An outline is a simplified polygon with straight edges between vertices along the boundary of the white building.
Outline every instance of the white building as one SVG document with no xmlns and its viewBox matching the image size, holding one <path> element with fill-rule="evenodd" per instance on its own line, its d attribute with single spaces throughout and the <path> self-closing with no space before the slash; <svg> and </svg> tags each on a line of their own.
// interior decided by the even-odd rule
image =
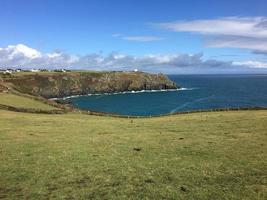
<svg viewBox="0 0 267 200">
<path fill-rule="evenodd" d="M 5 69 L 4 74 L 12 74 L 12 71 L 10 70 L 6 70 Z"/>
<path fill-rule="evenodd" d="M 138 69 L 134 69 L 134 72 L 138 72 Z"/>
<path fill-rule="evenodd" d="M 29 71 L 34 72 L 39 72 L 41 70 L 37 69 L 32 69 Z"/>
</svg>

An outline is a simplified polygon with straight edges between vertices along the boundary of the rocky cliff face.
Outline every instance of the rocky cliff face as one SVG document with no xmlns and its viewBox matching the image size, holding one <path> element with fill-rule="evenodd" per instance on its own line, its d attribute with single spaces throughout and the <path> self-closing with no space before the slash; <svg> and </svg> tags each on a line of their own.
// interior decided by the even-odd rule
<svg viewBox="0 0 267 200">
<path fill-rule="evenodd" d="M 168 79 L 168 77 L 162 74 L 152 74 L 140 72 L 75 72 L 59 73 L 53 72 L 55 73 L 39 73 L 33 74 L 17 75 L 7 78 L 5 78 L 5 82 L 11 83 L 15 89 L 21 92 L 30 94 L 35 95 L 39 95 L 48 98 L 63 97 L 73 95 L 80 95 L 92 93 L 110 93 L 114 92 L 146 90 L 171 89 L 176 89 L 177 87 L 175 83 Z"/>
</svg>

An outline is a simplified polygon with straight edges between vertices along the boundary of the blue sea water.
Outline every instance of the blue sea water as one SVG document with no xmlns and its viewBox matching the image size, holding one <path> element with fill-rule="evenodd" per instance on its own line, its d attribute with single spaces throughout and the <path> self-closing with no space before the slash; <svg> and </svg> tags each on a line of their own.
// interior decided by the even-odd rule
<svg viewBox="0 0 267 200">
<path fill-rule="evenodd" d="M 79 108 L 97 111 L 114 113 L 124 115 L 146 116 L 172 113 L 182 111 L 188 111 L 204 109 L 224 108 L 235 107 L 252 107 L 256 106 L 267 107 L 267 75 L 169 75 L 169 78 L 175 82 L 184 89 L 176 91 L 154 92 L 133 93 L 106 95 L 98 95 L 74 97 L 69 99 L 73 105 Z"/>
</svg>

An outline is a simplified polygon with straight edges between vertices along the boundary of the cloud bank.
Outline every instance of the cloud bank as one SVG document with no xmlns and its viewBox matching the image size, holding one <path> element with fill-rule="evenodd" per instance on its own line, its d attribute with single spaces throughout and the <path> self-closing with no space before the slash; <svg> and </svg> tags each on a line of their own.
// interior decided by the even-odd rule
<svg viewBox="0 0 267 200">
<path fill-rule="evenodd" d="M 180 21 L 175 22 L 161 23 L 157 24 L 159 27 L 179 32 L 190 32 L 205 35 L 207 44 L 210 47 L 228 47 L 250 49 L 256 51 L 267 51 L 267 17 L 225 17 L 223 18 L 204 20 Z"/>
<path fill-rule="evenodd" d="M 221 61 L 213 59 L 205 60 L 202 53 L 194 54 L 162 54 L 156 55 L 134 56 L 127 55 L 116 53 L 112 53 L 108 55 L 104 55 L 100 53 L 90 54 L 81 56 L 73 55 L 58 51 L 49 53 L 43 53 L 37 50 L 22 44 L 10 45 L 4 48 L 0 48 L 0 68 L 7 68 L 58 68 L 83 69 L 96 70 L 132 70 L 136 68 L 143 71 L 173 73 L 185 72 L 192 73 L 204 73 L 226 71 L 234 71 L 261 68 L 259 69 L 267 68 L 267 63 L 255 61 L 235 62 L 231 62 Z"/>
</svg>

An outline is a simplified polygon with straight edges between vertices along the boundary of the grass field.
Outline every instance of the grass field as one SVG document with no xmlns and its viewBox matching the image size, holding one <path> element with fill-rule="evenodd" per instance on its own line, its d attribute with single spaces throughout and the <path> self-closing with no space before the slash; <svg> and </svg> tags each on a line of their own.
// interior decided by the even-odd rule
<svg viewBox="0 0 267 200">
<path fill-rule="evenodd" d="M 52 106 L 41 102 L 30 98 L 25 97 L 12 94 L 8 93 L 0 93 L 0 104 L 8 106 L 10 106 L 18 108 L 32 109 L 47 110 L 55 110 L 58 109 Z"/>
<path fill-rule="evenodd" d="M 267 199 L 267 111 L 239 111 L 200 113 L 153 118 L 139 119 L 126 119 L 85 115 L 72 113 L 59 115 L 20 113 L 0 110 L 0 198 L 7 199 L 239 199 Z"/>
</svg>

